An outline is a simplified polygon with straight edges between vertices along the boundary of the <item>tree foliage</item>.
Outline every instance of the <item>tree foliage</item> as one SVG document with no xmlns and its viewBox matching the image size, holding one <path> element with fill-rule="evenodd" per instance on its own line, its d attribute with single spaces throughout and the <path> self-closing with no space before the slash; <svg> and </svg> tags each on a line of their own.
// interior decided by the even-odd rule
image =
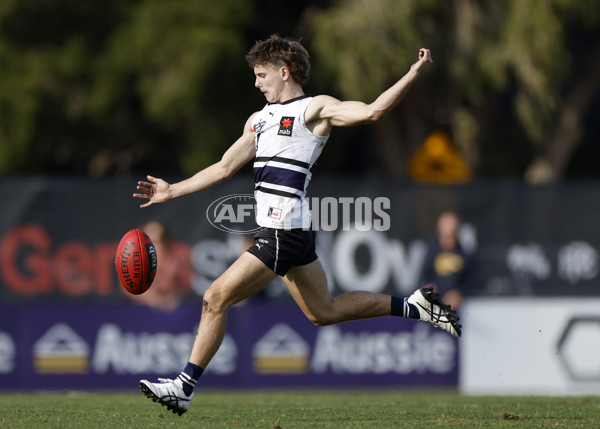
<svg viewBox="0 0 600 429">
<path fill-rule="evenodd" d="M 130 1 L 111 0 L 102 2 L 70 0 L 11 0 L 0 5 L 0 95 L 0 111 L 4 112 L 0 121 L 0 171 L 7 173 L 48 171 L 87 172 L 100 175 L 115 171 L 128 171 L 138 162 L 143 161 L 160 168 L 176 168 L 178 164 L 189 172 L 222 151 L 240 129 L 222 125 L 230 115 L 242 123 L 238 106 L 219 102 L 224 95 L 233 100 L 242 73 L 248 73 L 243 58 L 247 43 L 243 31 L 253 13 L 245 0 L 222 0 L 216 8 L 210 0 L 162 2 L 158 0 Z"/>
<path fill-rule="evenodd" d="M 574 58 L 568 35 L 598 26 L 598 3 L 593 0 L 574 2 L 566 0 L 537 1 L 503 0 L 456 0 L 452 2 L 409 0 L 381 0 L 377 1 L 352 0 L 337 2 L 336 6 L 321 12 L 314 20 L 313 48 L 324 61 L 342 96 L 369 100 L 395 81 L 415 59 L 415 52 L 421 47 L 432 48 L 435 69 L 424 76 L 428 87 L 417 90 L 423 107 L 419 115 L 430 114 L 432 123 L 451 129 L 456 144 L 473 166 L 492 168 L 482 153 L 491 146 L 505 145 L 497 136 L 508 137 L 502 128 L 512 121 L 519 125 L 520 144 L 534 145 L 546 142 L 564 96 L 574 75 Z M 413 131 L 403 132 L 407 140 L 403 142 L 414 147 L 426 132 Z M 403 127 L 423 127 L 422 122 L 396 120 Z M 501 111 L 509 101 L 508 113 Z"/>
<path fill-rule="evenodd" d="M 314 76 L 307 90 L 331 93 L 342 98 L 370 101 L 407 71 L 421 46 L 431 48 L 435 62 L 390 117 L 373 128 L 375 135 L 360 129 L 350 139 L 366 138 L 375 143 L 360 151 L 341 149 L 332 153 L 361 160 L 347 165 L 367 165 L 365 152 L 378 154 L 374 164 L 391 175 L 402 174 L 402 166 L 430 132 L 440 129 L 450 132 L 456 146 L 479 175 L 497 176 L 522 174 L 528 162 L 552 146 L 567 147 L 563 140 L 550 137 L 570 134 L 557 128 L 568 106 L 575 106 L 576 115 L 584 115 L 593 100 L 595 79 L 583 79 L 584 90 L 576 85 L 580 77 L 593 76 L 585 49 L 600 43 L 599 6 L 597 0 L 485 0 L 389 0 L 299 1 L 282 7 L 276 0 L 188 0 L 104 0 L 5 0 L 0 3 L 0 174 L 77 173 L 101 176 L 136 171 L 190 174 L 216 160 L 240 134 L 245 119 L 265 101 L 256 91 L 243 55 L 255 40 L 276 33 L 301 38 L 313 55 Z M 548 158 L 566 158 L 556 148 Z M 571 95 L 584 92 L 589 87 L 588 98 Z"/>
</svg>

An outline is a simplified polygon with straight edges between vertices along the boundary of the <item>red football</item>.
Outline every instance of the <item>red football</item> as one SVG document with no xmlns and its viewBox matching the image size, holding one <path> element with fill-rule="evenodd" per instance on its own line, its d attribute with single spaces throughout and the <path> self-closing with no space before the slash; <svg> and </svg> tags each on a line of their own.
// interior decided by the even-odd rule
<svg viewBox="0 0 600 429">
<path fill-rule="evenodd" d="M 119 243 L 115 259 L 115 266 L 120 281 L 125 290 L 132 294 L 138 295 L 144 293 L 151 285 L 155 277 L 157 268 L 157 258 L 156 249 L 150 238 L 141 229 L 134 229 L 127 232 L 123 237 Z"/>
</svg>

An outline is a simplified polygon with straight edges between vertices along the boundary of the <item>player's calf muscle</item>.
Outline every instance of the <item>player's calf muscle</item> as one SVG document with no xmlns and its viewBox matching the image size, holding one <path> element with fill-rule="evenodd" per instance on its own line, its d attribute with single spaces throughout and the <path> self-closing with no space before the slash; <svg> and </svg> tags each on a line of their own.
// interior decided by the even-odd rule
<svg viewBox="0 0 600 429">
<path fill-rule="evenodd" d="M 390 297 L 385 295 L 366 292 L 349 292 L 334 299 L 333 309 L 332 314 L 337 316 L 337 323 L 344 321 L 384 316 L 390 314 Z"/>
</svg>

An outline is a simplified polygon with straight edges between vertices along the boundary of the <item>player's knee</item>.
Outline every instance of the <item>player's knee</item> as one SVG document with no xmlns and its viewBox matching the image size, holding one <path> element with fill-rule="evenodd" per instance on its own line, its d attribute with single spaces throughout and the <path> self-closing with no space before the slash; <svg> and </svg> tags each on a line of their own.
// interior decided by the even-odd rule
<svg viewBox="0 0 600 429">
<path fill-rule="evenodd" d="M 227 310 L 226 300 L 225 296 L 219 288 L 213 284 L 203 295 L 203 312 L 219 312 Z"/>
<path fill-rule="evenodd" d="M 330 314 L 324 313 L 320 313 L 316 314 L 312 313 L 308 315 L 308 318 L 314 325 L 319 326 L 327 326 L 336 323 L 334 318 L 332 318 Z"/>
</svg>

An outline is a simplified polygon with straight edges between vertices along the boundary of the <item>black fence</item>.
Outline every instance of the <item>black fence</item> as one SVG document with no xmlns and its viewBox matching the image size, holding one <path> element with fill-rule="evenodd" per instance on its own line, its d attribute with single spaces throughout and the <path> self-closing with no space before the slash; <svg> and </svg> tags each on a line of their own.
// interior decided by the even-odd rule
<svg viewBox="0 0 600 429">
<path fill-rule="evenodd" d="M 600 246 L 600 183 L 574 183 L 536 188 L 513 182 L 482 182 L 456 187 L 429 186 L 379 180 L 317 178 L 311 184 L 308 197 L 317 234 L 318 254 L 328 274 L 332 292 L 336 294 L 358 289 L 406 295 L 419 286 L 420 273 L 428 243 L 433 237 L 437 217 L 444 209 L 459 212 L 463 221 L 459 236 L 465 250 L 477 257 L 480 277 L 471 293 L 481 295 L 600 295 L 598 250 Z M 206 288 L 247 247 L 249 232 L 256 227 L 253 223 L 252 179 L 240 177 L 202 193 L 143 209 L 139 208 L 140 200 L 134 199 L 135 181 L 41 178 L 0 180 L 0 299 L 4 301 L 92 300 L 121 301 L 128 299 L 118 282 L 113 263 L 116 246 L 124 233 L 151 220 L 159 220 L 167 226 L 173 239 L 175 256 L 181 264 L 177 280 L 189 299 L 199 299 Z M 285 288 L 276 282 L 266 289 L 263 297 L 287 299 Z"/>
</svg>

